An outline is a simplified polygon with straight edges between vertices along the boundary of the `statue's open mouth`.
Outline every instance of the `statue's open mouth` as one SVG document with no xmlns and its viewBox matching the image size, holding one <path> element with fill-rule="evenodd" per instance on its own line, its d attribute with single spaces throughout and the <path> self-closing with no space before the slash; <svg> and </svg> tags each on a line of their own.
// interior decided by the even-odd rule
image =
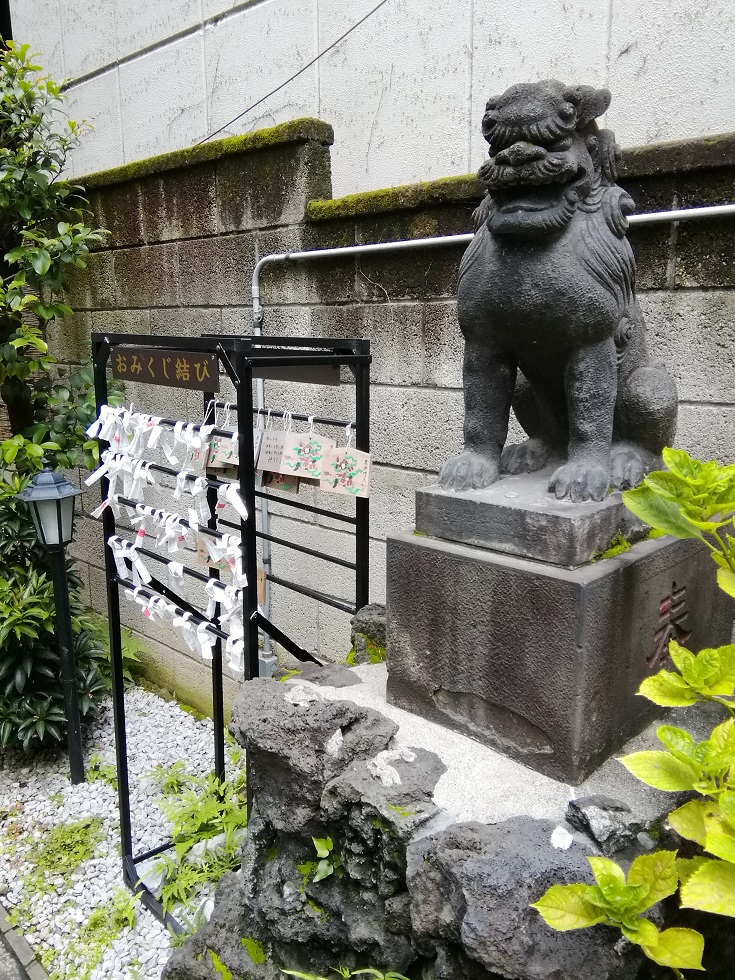
<svg viewBox="0 0 735 980">
<path fill-rule="evenodd" d="M 558 207 L 568 184 L 556 182 L 542 186 L 520 186 L 495 193 L 499 214 L 512 214 L 520 212 L 539 212 L 552 208 Z"/>
</svg>

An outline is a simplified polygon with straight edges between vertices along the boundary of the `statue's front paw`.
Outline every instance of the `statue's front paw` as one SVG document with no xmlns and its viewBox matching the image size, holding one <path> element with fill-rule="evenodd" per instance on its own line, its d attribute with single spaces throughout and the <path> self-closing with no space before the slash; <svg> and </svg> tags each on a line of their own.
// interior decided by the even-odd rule
<svg viewBox="0 0 735 980">
<path fill-rule="evenodd" d="M 457 456 L 452 458 L 445 463 L 439 474 L 439 486 L 445 490 L 463 491 L 486 488 L 496 481 L 499 475 L 499 465 L 498 461 L 475 452 L 467 451 Z"/>
<path fill-rule="evenodd" d="M 607 495 L 610 484 L 610 465 L 605 466 L 592 462 L 570 462 L 558 468 L 551 476 L 548 489 L 553 492 L 557 499 L 568 498 L 574 502 L 580 502 L 588 500 L 601 501 Z"/>
</svg>

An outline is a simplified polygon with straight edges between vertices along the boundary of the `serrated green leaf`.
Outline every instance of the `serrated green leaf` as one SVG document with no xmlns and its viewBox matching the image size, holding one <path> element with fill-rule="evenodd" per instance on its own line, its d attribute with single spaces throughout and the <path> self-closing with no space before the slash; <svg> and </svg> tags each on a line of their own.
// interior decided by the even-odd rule
<svg viewBox="0 0 735 980">
<path fill-rule="evenodd" d="M 701 462 L 693 458 L 684 450 L 675 449 L 670 447 L 665 447 L 662 452 L 662 457 L 665 465 L 669 471 L 688 483 L 697 481 L 702 468 Z"/>
<path fill-rule="evenodd" d="M 663 725 L 657 729 L 657 737 L 674 757 L 687 764 L 694 764 L 695 744 L 694 740 L 690 734 L 684 730 L 673 726 Z"/>
<path fill-rule="evenodd" d="M 600 885 L 600 879 L 605 876 L 617 879 L 622 885 L 626 884 L 625 874 L 622 868 L 615 862 L 610 859 L 602 857 L 588 856 L 587 859 L 592 869 L 597 884 Z"/>
<path fill-rule="evenodd" d="M 668 707 L 688 706 L 697 702 L 698 698 L 696 692 L 688 685 L 684 679 L 677 674 L 662 670 L 658 674 L 646 679 L 641 683 L 638 693 L 658 705 Z"/>
<path fill-rule="evenodd" d="M 654 924 L 645 918 L 637 918 L 633 927 L 622 925 L 621 930 L 623 934 L 629 941 L 641 946 L 649 946 L 653 947 L 658 944 L 659 936 L 658 930 Z"/>
<path fill-rule="evenodd" d="M 711 806 L 711 801 L 705 800 L 693 800 L 673 811 L 668 816 L 667 821 L 678 834 L 686 839 L 703 844 L 706 832 L 705 823 L 705 814 Z"/>
<path fill-rule="evenodd" d="M 714 858 L 705 862 L 681 887 L 680 894 L 682 906 L 726 916 L 735 917 L 735 865 Z"/>
<path fill-rule="evenodd" d="M 735 836 L 722 816 L 718 808 L 714 807 L 705 814 L 705 823 L 706 833 L 704 845 L 704 850 L 713 855 L 735 866 Z"/>
<path fill-rule="evenodd" d="M 676 852 L 664 850 L 638 856 L 633 862 L 628 875 L 628 885 L 644 884 L 648 885 L 648 892 L 638 910 L 640 912 L 644 911 L 663 899 L 673 894 L 678 886 L 678 879 L 675 866 Z"/>
<path fill-rule="evenodd" d="M 654 490 L 644 485 L 632 490 L 624 491 L 623 496 L 623 501 L 626 507 L 650 526 L 662 532 L 678 538 L 690 538 L 703 539 L 702 532 L 687 520 L 676 503 L 658 496 Z"/>
<path fill-rule="evenodd" d="M 554 885 L 536 902 L 530 906 L 537 910 L 547 924 L 558 931 L 568 931 L 592 926 L 605 921 L 607 916 L 587 900 L 590 886 L 582 884 Z"/>
<path fill-rule="evenodd" d="M 704 948 L 704 939 L 702 935 L 694 930 L 684 928 L 674 927 L 662 931 L 658 936 L 658 942 L 653 946 L 642 946 L 644 952 L 648 958 L 659 965 L 679 970 L 683 969 L 704 970 L 701 961 Z"/>
<path fill-rule="evenodd" d="M 703 856 L 697 856 L 690 859 L 676 858 L 676 868 L 677 874 L 681 883 L 685 882 L 705 863 L 710 859 Z"/>
<path fill-rule="evenodd" d="M 698 781 L 698 776 L 690 766 L 671 756 L 668 752 L 650 751 L 643 751 L 620 758 L 619 761 L 635 776 L 643 782 L 655 788 L 667 791 L 678 791 L 694 789 Z"/>
<path fill-rule="evenodd" d="M 718 798 L 718 805 L 724 819 L 735 832 L 735 791 L 729 790 L 725 790 Z"/>
<path fill-rule="evenodd" d="M 717 573 L 717 582 L 719 587 L 730 596 L 735 597 L 735 572 L 729 569 L 722 568 L 718 568 Z"/>
</svg>

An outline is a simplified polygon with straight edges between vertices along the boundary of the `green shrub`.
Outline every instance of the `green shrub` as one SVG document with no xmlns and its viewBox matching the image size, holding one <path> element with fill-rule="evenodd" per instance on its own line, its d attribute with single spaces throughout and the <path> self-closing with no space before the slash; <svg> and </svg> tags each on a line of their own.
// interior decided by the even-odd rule
<svg viewBox="0 0 735 980">
<path fill-rule="evenodd" d="M 533 906 L 553 929 L 564 931 L 602 924 L 619 928 L 629 941 L 640 946 L 647 957 L 683 980 L 682 969 L 702 970 L 703 936 L 694 930 L 674 927 L 660 932 L 645 914 L 654 904 L 678 892 L 681 906 L 735 919 L 735 643 L 694 653 L 671 640 L 668 648 L 674 671 L 664 670 L 644 680 L 638 693 L 660 706 L 685 708 L 702 701 L 717 704 L 729 717 L 713 729 L 709 738 L 697 744 L 685 729 L 662 724 L 657 731 L 663 750 L 634 752 L 620 760 L 633 775 L 656 789 L 674 792 L 691 791 L 697 796 L 669 814 L 668 823 L 681 837 L 697 846 L 694 858 L 679 858 L 674 851 L 660 851 L 635 859 L 627 876 L 617 863 L 603 858 L 589 858 L 596 884 L 553 885 Z M 681 451 L 665 449 L 663 455 L 668 470 L 648 474 L 641 486 L 622 495 L 627 507 L 656 530 L 680 538 L 696 538 L 706 545 L 718 569 L 718 586 L 735 597 L 735 538 L 731 533 L 735 519 L 735 466 L 720 466 L 716 461 L 702 462 Z"/>
</svg>

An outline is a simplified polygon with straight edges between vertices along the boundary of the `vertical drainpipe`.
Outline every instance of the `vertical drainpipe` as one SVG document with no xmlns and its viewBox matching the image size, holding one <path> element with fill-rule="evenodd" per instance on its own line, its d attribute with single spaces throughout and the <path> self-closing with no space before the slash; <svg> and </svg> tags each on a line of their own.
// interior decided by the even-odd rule
<svg viewBox="0 0 735 980">
<path fill-rule="evenodd" d="M 267 632 L 262 631 L 263 647 L 259 659 L 261 677 L 272 677 L 278 665 L 272 646 L 271 639 Z M 272 568 L 271 551 L 271 542 L 263 537 L 262 542 L 262 551 L 263 565 L 266 576 L 265 589 L 265 603 L 263 609 L 263 613 L 266 619 L 270 619 L 270 611 L 271 597 L 269 576 Z M 262 337 L 263 311 L 259 302 L 253 305 L 253 336 Z M 270 534 L 268 502 L 263 496 L 260 500 L 261 508 L 261 526 L 264 534 Z M 264 378 L 256 378 L 256 407 L 259 411 L 265 407 L 264 388 Z"/>
</svg>

